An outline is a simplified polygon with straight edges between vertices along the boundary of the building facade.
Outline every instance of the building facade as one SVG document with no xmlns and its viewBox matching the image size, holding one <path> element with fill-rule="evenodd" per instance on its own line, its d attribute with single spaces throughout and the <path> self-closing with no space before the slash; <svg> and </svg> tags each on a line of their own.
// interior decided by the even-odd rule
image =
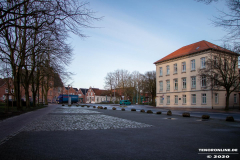
<svg viewBox="0 0 240 160">
<path fill-rule="evenodd" d="M 173 107 L 196 108 L 207 108 L 216 109 L 225 108 L 226 96 L 226 91 L 222 88 L 214 88 L 208 87 L 206 78 L 198 76 L 198 69 L 204 69 L 206 64 L 205 63 L 210 54 L 214 52 L 223 52 L 220 54 L 224 54 L 225 49 L 206 41 L 201 41 L 190 45 L 185 46 L 161 59 L 154 63 L 156 66 L 156 107 Z M 238 90 L 230 95 L 230 100 L 229 107 L 239 106 L 239 101 Z"/>
</svg>

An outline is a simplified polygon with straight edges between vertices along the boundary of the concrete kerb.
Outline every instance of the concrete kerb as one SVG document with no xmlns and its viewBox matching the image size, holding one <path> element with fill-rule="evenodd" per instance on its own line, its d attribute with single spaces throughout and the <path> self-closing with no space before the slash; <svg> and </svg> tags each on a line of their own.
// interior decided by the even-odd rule
<svg viewBox="0 0 240 160">
<path fill-rule="evenodd" d="M 152 115 L 155 115 L 158 111 L 160 111 L 163 113 L 158 115 L 159 116 L 167 114 L 166 115 L 168 114 L 164 113 L 166 112 L 159 109 L 161 108 L 158 108 L 158 110 L 152 110 L 154 114 Z M 172 111 L 172 115 L 177 116 L 183 117 L 182 116 L 182 112 L 181 114 L 175 113 L 171 110 Z M 191 115 L 190 118 L 192 117 L 195 118 L 199 118 L 201 121 L 202 114 L 201 116 Z M 224 119 L 218 118 L 211 118 L 211 116 L 208 120 L 218 119 L 219 120 L 223 120 L 226 121 Z M 139 108 L 141 109 L 136 109 L 136 113 L 137 112 L 143 113 L 144 112 L 139 112 L 144 108 Z M 117 109 L 115 111 L 122 111 L 120 107 L 120 110 L 119 109 L 118 107 L 114 107 Z M 236 122 L 240 122 L 240 120 L 235 120 L 237 119 L 233 120 Z M 131 113 L 131 108 L 128 109 L 130 110 L 124 110 L 126 111 L 130 111 Z M 109 106 L 107 109 L 109 110 L 110 108 L 112 110 Z M 169 110 L 168 108 L 167 110 Z M 185 112 L 184 110 L 183 112 Z"/>
</svg>

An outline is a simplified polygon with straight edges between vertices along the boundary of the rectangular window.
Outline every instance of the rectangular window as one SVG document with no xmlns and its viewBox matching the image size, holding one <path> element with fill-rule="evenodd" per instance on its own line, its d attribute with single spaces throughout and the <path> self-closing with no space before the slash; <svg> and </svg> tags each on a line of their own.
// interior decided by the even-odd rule
<svg viewBox="0 0 240 160">
<path fill-rule="evenodd" d="M 168 80 L 166 81 L 167 85 L 167 91 L 171 90 L 170 89 L 170 81 Z"/>
<path fill-rule="evenodd" d="M 163 71 L 162 73 L 162 67 L 160 67 L 160 72 L 159 73 L 160 75 L 158 76 L 162 76 Z"/>
<path fill-rule="evenodd" d="M 170 96 L 167 96 L 167 104 L 170 104 Z"/>
<path fill-rule="evenodd" d="M 163 91 L 163 82 L 161 81 L 159 82 L 160 90 L 161 91 Z"/>
<path fill-rule="evenodd" d="M 234 103 L 237 103 L 237 94 L 234 94 Z"/>
<path fill-rule="evenodd" d="M 215 93 L 215 104 L 218 104 L 218 93 Z"/>
<path fill-rule="evenodd" d="M 182 62 L 182 72 L 186 72 L 186 62 Z"/>
<path fill-rule="evenodd" d="M 83 96 L 80 94 L 79 94 L 78 93 L 79 97 Z"/>
<path fill-rule="evenodd" d="M 163 96 L 160 96 L 160 104 L 163 104 Z"/>
<path fill-rule="evenodd" d="M 191 61 L 191 70 L 195 70 L 195 59 L 194 59 L 192 60 Z"/>
<path fill-rule="evenodd" d="M 214 56 L 214 67 L 217 68 L 217 58 L 218 57 Z"/>
<path fill-rule="evenodd" d="M 201 60 L 201 68 L 205 68 L 205 57 L 202 57 Z"/>
<path fill-rule="evenodd" d="M 217 86 L 218 84 L 218 74 L 215 74 L 214 77 L 214 86 Z"/>
<path fill-rule="evenodd" d="M 14 93 L 14 89 L 11 89 L 11 93 Z"/>
<path fill-rule="evenodd" d="M 174 73 L 177 73 L 177 64 L 174 64 Z"/>
<path fill-rule="evenodd" d="M 194 76 L 195 77 L 191 77 L 191 88 L 196 88 L 196 77 Z"/>
<path fill-rule="evenodd" d="M 186 78 L 182 78 L 182 88 L 185 89 L 186 89 Z"/>
<path fill-rule="evenodd" d="M 167 75 L 171 74 L 170 73 L 170 66 L 169 65 L 165 68 L 167 68 Z"/>
<path fill-rule="evenodd" d="M 182 97 L 183 101 L 183 104 L 186 104 L 186 95 L 183 95 L 183 99 Z"/>
<path fill-rule="evenodd" d="M 175 95 L 175 104 L 178 104 L 178 97 L 179 96 Z"/>
<path fill-rule="evenodd" d="M 178 90 L 178 79 L 174 79 L 174 90 Z"/>
<path fill-rule="evenodd" d="M 202 94 L 202 104 L 206 104 L 206 94 Z"/>
<path fill-rule="evenodd" d="M 196 94 L 192 94 L 191 97 L 191 102 L 192 104 L 196 104 Z"/>
<path fill-rule="evenodd" d="M 206 87 L 206 76 L 202 76 L 201 79 L 201 87 Z"/>
<path fill-rule="evenodd" d="M 5 89 L 5 93 L 8 93 L 8 89 Z"/>
</svg>

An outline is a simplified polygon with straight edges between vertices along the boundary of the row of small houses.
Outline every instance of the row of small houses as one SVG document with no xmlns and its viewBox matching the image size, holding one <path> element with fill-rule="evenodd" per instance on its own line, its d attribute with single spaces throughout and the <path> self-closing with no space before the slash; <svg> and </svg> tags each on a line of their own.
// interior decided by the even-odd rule
<svg viewBox="0 0 240 160">
<path fill-rule="evenodd" d="M 87 89 L 88 88 L 83 88 L 63 87 L 55 87 L 48 89 L 48 94 L 47 96 L 48 102 L 52 103 L 56 103 L 57 99 L 60 94 L 73 95 L 78 95 L 79 101 L 79 103 L 99 103 L 109 101 L 118 101 L 121 99 L 128 99 L 131 101 L 133 100 L 128 98 L 130 97 L 123 97 L 123 90 L 121 89 L 112 90 L 112 91 L 108 90 L 104 90 L 97 88 L 93 88 L 91 87 Z M 8 95 L 10 100 L 13 98 L 14 92 L 14 87 L 11 78 L 7 78 L 3 79 L 0 78 L 0 101 L 5 101 Z M 21 87 L 21 94 L 22 100 L 26 101 L 25 94 L 24 89 L 25 88 Z M 43 102 L 44 100 L 42 93 L 42 91 L 40 88 L 39 93 L 39 102 Z M 141 102 L 143 102 L 147 100 L 148 100 L 149 102 L 150 98 L 146 96 L 140 96 L 141 98 Z M 29 89 L 29 94 L 30 102 L 32 99 L 32 93 Z"/>
</svg>

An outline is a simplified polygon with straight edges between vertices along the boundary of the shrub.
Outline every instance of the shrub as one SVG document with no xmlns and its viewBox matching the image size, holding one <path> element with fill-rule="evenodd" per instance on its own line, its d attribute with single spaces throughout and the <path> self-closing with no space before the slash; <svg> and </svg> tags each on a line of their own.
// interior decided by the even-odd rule
<svg viewBox="0 0 240 160">
<path fill-rule="evenodd" d="M 134 108 L 132 108 L 131 111 L 136 111 L 136 109 Z"/>
<path fill-rule="evenodd" d="M 186 112 L 185 112 L 181 115 L 184 117 L 190 117 L 190 113 Z"/>
<path fill-rule="evenodd" d="M 141 109 L 140 112 L 145 112 L 145 110 L 143 109 Z"/>
<path fill-rule="evenodd" d="M 157 111 L 159 112 L 156 112 L 156 114 L 161 114 L 161 111 Z"/>
<path fill-rule="evenodd" d="M 169 110 L 167 113 L 167 115 L 171 116 L 172 114 L 173 113 Z"/>
<path fill-rule="evenodd" d="M 154 113 L 150 110 L 147 110 L 147 113 Z"/>
</svg>

